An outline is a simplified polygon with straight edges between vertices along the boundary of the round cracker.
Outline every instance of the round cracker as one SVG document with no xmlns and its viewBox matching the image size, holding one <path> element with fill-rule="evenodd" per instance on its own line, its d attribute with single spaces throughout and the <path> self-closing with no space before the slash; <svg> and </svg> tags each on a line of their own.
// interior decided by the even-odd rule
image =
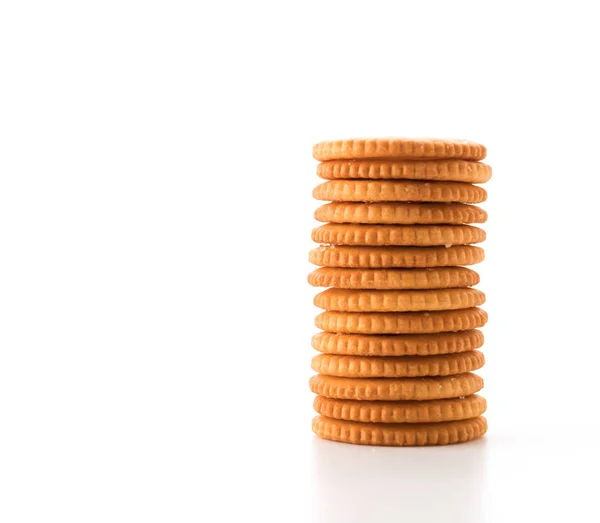
<svg viewBox="0 0 600 523">
<path fill-rule="evenodd" d="M 391 158 L 406 159 L 426 159 L 430 160 L 443 159 L 460 159 L 477 161 L 485 159 L 487 149 L 482 145 L 465 140 L 457 139 L 414 138 L 394 137 L 386 138 L 360 138 L 319 142 L 313 148 L 313 157 L 320 161 L 339 159 Z"/>
<path fill-rule="evenodd" d="M 329 418 L 368 423 L 435 423 L 474 418 L 483 414 L 487 406 L 486 400 L 477 394 L 473 394 L 466 397 L 424 401 L 363 401 L 345 400 L 316 396 L 313 405 L 316 412 Z"/>
<path fill-rule="evenodd" d="M 482 436 L 487 432 L 487 421 L 482 415 L 476 418 L 447 422 L 415 424 L 394 424 L 364 423 L 333 419 L 322 416 L 318 416 L 313 419 L 312 428 L 316 435 L 324 439 L 354 444 L 390 446 L 428 446 L 453 444 L 467 442 Z"/>
</svg>

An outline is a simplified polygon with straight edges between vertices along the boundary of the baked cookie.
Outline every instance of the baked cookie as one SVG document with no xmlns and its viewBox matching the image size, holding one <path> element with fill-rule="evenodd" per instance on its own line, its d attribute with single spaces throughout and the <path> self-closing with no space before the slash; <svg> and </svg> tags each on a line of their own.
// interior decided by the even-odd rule
<svg viewBox="0 0 600 523">
<path fill-rule="evenodd" d="M 382 160 L 333 160 L 320 163 L 317 168 L 318 177 L 331 180 L 340 179 L 405 179 L 439 181 L 453 181 L 471 183 L 485 183 L 492 177 L 492 170 L 489 165 L 479 162 L 458 160 L 422 161 Z"/>
<path fill-rule="evenodd" d="M 322 267 L 310 273 L 308 277 L 309 284 L 319 287 L 333 287 L 347 289 L 430 289 L 461 287 L 470 287 L 478 284 L 480 279 L 477 272 L 463 267 L 448 267 L 416 269 L 354 269 Z"/>
<path fill-rule="evenodd" d="M 322 396 L 338 399 L 380 401 L 417 401 L 463 397 L 477 392 L 483 388 L 483 378 L 471 373 L 439 377 L 400 378 L 396 379 L 389 378 L 365 379 L 326 376 L 318 374 L 310 378 L 309 384 L 312 392 Z"/>
<path fill-rule="evenodd" d="M 486 236 L 484 230 L 468 225 L 366 225 L 344 224 L 325 224 L 312 230 L 312 241 L 325 244 L 359 246 L 446 246 L 471 244 L 485 241 Z"/>
<path fill-rule="evenodd" d="M 313 148 L 313 157 L 320 161 L 325 161 L 337 159 L 365 159 L 386 158 L 435 160 L 440 159 L 458 159 L 478 161 L 484 159 L 486 155 L 486 148 L 482 145 L 469 141 L 457 139 L 412 138 L 391 137 L 387 138 L 360 138 L 319 142 Z"/>
<path fill-rule="evenodd" d="M 325 354 L 340 355 L 369 356 L 424 356 L 442 354 L 451 354 L 472 351 L 481 347 L 484 342 L 484 334 L 478 330 L 466 330 L 455 332 L 445 332 L 434 334 L 375 335 L 343 334 L 328 332 L 319 332 L 312 337 L 311 344 L 314 349 Z"/>
<path fill-rule="evenodd" d="M 405 203 L 391 202 L 369 203 L 355 203 L 337 202 L 323 205 L 316 210 L 314 216 L 317 221 L 324 222 L 341 223 L 407 225 L 414 224 L 457 224 L 484 223 L 487 219 L 487 214 L 484 210 L 477 206 L 458 203 Z"/>
<path fill-rule="evenodd" d="M 419 290 L 361 290 L 330 288 L 316 295 L 313 303 L 318 307 L 330 311 L 357 312 L 395 312 L 432 311 L 466 309 L 482 305 L 485 301 L 485 294 L 477 289 L 467 288 L 435 289 Z"/>
<path fill-rule="evenodd" d="M 435 423 L 474 418 L 480 416 L 485 412 L 487 404 L 484 398 L 475 393 L 466 397 L 424 401 L 365 401 L 345 400 L 316 396 L 313 405 L 316 412 L 329 418 L 368 423 Z"/>
<path fill-rule="evenodd" d="M 444 376 L 464 373 L 473 371 L 482 367 L 485 361 L 483 353 L 479 351 L 470 351 L 461 353 L 426 356 L 379 357 L 349 356 L 322 354 L 315 356 L 312 361 L 312 369 L 320 374 L 324 375 L 353 378 L 396 378 L 434 376 Z"/>
<path fill-rule="evenodd" d="M 470 184 L 459 182 L 429 182 L 405 180 L 400 181 L 362 180 L 333 180 L 321 184 L 314 188 L 313 197 L 318 200 L 337 202 L 442 202 L 481 203 L 487 199 L 487 192 L 483 188 Z"/>
<path fill-rule="evenodd" d="M 364 423 L 334 419 L 323 416 L 318 416 L 313 419 L 312 427 L 315 434 L 324 439 L 354 444 L 392 446 L 422 446 L 443 445 L 467 442 L 484 435 L 487 430 L 487 420 L 482 416 L 464 420 L 434 423 L 404 424 Z"/>
<path fill-rule="evenodd" d="M 309 252 L 309 261 L 315 265 L 327 267 L 354 268 L 401 268 L 442 267 L 462 265 L 472 265 L 482 262 L 485 257 L 484 250 L 480 247 L 468 245 L 417 247 L 395 246 L 353 246 L 321 245 Z"/>
<path fill-rule="evenodd" d="M 378 312 L 372 313 L 326 311 L 318 315 L 315 319 L 315 325 L 322 330 L 335 333 L 362 334 L 424 334 L 477 329 L 484 326 L 488 318 L 487 313 L 479 308 L 441 311 L 423 312 L 385 313 Z"/>
</svg>

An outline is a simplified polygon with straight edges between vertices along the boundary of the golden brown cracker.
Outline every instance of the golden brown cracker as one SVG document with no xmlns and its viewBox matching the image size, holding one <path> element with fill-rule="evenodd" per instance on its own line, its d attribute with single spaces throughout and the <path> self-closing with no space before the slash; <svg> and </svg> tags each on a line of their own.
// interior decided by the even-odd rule
<svg viewBox="0 0 600 523">
<path fill-rule="evenodd" d="M 480 247 L 469 245 L 422 247 L 392 247 L 370 246 L 347 246 L 321 245 L 309 252 L 309 261 L 318 266 L 348 268 L 404 268 L 443 267 L 461 265 L 472 265 L 482 262 L 485 257 L 484 250 Z"/>
<path fill-rule="evenodd" d="M 487 421 L 482 415 L 476 418 L 437 423 L 401 424 L 364 423 L 333 419 L 322 416 L 318 416 L 313 419 L 312 426 L 313 430 L 319 437 L 330 440 L 354 444 L 386 446 L 424 446 L 443 445 L 461 443 L 473 440 L 484 435 L 487 430 Z"/>
<path fill-rule="evenodd" d="M 447 332 L 431 334 L 377 335 L 342 334 L 327 332 L 319 332 L 312 337 L 311 344 L 314 349 L 325 354 L 367 356 L 401 356 L 449 354 L 470 351 L 480 348 L 484 342 L 484 334 L 478 330 L 465 330 L 467 331 Z"/>
<path fill-rule="evenodd" d="M 313 197 L 318 200 L 337 202 L 445 202 L 478 203 L 486 201 L 487 193 L 485 189 L 474 185 L 461 182 L 430 182 L 406 180 L 397 181 L 375 180 L 331 180 L 318 185 L 313 191 Z"/>
<path fill-rule="evenodd" d="M 442 181 L 453 181 L 471 183 L 485 183 L 492 177 L 492 170 L 490 166 L 481 162 L 458 160 L 418 161 L 383 160 L 333 160 L 320 163 L 317 168 L 318 177 L 331 180 L 340 179 L 404 179 Z"/>
<path fill-rule="evenodd" d="M 387 138 L 358 138 L 341 140 L 325 141 L 316 144 L 313 148 L 313 157 L 320 161 L 340 159 L 390 158 L 407 159 L 425 159 L 429 160 L 448 159 L 458 159 L 478 161 L 484 159 L 486 155 L 486 148 L 482 145 L 469 141 L 457 139 L 413 138 L 395 137 Z"/>
<path fill-rule="evenodd" d="M 424 356 L 378 357 L 350 356 L 319 354 L 312 359 L 312 369 L 323 375 L 353 378 L 392 378 L 438 376 L 444 376 L 469 372 L 479 369 L 484 365 L 485 361 L 483 353 L 477 350 L 473 351 L 451 354 Z"/>
<path fill-rule="evenodd" d="M 363 290 L 331 288 L 316 295 L 313 303 L 318 307 L 330 311 L 359 312 L 394 312 L 431 311 L 465 309 L 482 305 L 485 301 L 485 294 L 477 289 L 467 288 L 435 289 L 417 290 Z"/>
<path fill-rule="evenodd" d="M 465 397 L 423 401 L 365 401 L 345 400 L 316 396 L 313 405 L 316 412 L 329 418 L 368 423 L 435 423 L 474 418 L 483 414 L 487 406 L 486 399 L 476 394 L 472 394 Z"/>
<path fill-rule="evenodd" d="M 357 246 L 446 246 L 471 244 L 483 242 L 486 238 L 485 231 L 476 227 L 465 225 L 368 225 L 346 224 L 325 224 L 312 230 L 312 241 L 327 244 Z"/>
<path fill-rule="evenodd" d="M 463 267 L 448 267 L 416 269 L 351 269 L 322 267 L 310 273 L 307 280 L 311 285 L 319 287 L 333 287 L 347 289 L 426 289 L 462 287 L 470 287 L 478 284 L 480 279 L 477 272 Z"/>
<path fill-rule="evenodd" d="M 337 377 L 318 374 L 310 378 L 309 384 L 312 392 L 322 396 L 340 399 L 378 401 L 417 401 L 463 397 L 477 392 L 483 388 L 483 379 L 475 374 L 470 373 L 438 377 L 400 378 L 355 378 Z"/>
<path fill-rule="evenodd" d="M 326 311 L 315 317 L 315 325 L 322 330 L 336 333 L 359 334 L 422 334 L 470 330 L 482 327 L 487 322 L 488 316 L 484 310 L 476 308 L 458 310 L 423 312 L 386 313 L 369 313 Z"/>
<path fill-rule="evenodd" d="M 415 224 L 457 224 L 484 223 L 487 219 L 487 213 L 479 207 L 472 205 L 457 203 L 406 203 L 390 202 L 368 203 L 356 203 L 336 202 L 323 205 L 316 210 L 314 215 L 315 219 L 321 222 L 366 224 L 402 224 L 406 225 Z"/>
</svg>

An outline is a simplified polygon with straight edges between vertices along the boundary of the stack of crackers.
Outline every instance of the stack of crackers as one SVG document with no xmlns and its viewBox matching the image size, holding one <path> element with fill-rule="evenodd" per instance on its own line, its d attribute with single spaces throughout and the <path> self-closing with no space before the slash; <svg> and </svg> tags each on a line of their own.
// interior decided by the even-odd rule
<svg viewBox="0 0 600 523">
<path fill-rule="evenodd" d="M 483 261 L 484 251 L 475 245 L 485 240 L 485 232 L 475 225 L 486 221 L 487 213 L 476 205 L 486 200 L 486 191 L 477 185 L 491 178 L 491 167 L 482 162 L 487 152 L 483 145 L 460 140 L 390 138 L 328 141 L 314 145 L 313 155 L 320 162 L 317 172 L 326 181 L 314 188 L 313 197 L 328 202 L 315 211 L 316 220 L 326 223 L 312 231 L 312 239 L 322 245 L 310 252 L 309 260 L 320 267 L 309 275 L 310 285 L 330 288 L 316 295 L 314 304 L 325 311 L 316 317 L 316 326 L 323 330 L 312 338 L 312 346 L 321 353 L 312 359 L 312 368 L 319 373 L 310 379 L 310 388 L 316 395 L 314 406 L 319 415 L 313 421 L 313 431 L 322 438 L 358 444 L 403 446 L 448 444 L 468 441 L 483 435 L 487 429 L 485 399 L 476 394 L 483 386 L 483 380 L 473 372 L 484 365 L 482 331 L 488 315 L 480 308 L 486 296 L 474 287 L 481 280 L 475 271 L 466 267 Z"/>
</svg>

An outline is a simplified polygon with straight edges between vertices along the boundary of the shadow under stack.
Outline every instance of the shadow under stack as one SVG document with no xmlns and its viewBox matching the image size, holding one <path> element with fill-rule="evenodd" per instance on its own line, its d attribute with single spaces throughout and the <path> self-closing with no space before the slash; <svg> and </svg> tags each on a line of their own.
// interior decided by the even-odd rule
<svg viewBox="0 0 600 523">
<path fill-rule="evenodd" d="M 486 200 L 486 191 L 477 185 L 491 178 L 491 168 L 482 162 L 487 150 L 481 145 L 461 140 L 386 138 L 320 142 L 312 151 L 318 161 L 318 175 L 326 180 L 313 190 L 314 198 L 328 202 L 315 211 L 316 220 L 326 223 L 312 231 L 312 239 L 321 245 L 309 253 L 309 260 L 319 267 L 308 276 L 310 285 L 330 288 L 315 296 L 315 305 L 324 310 L 314 321 L 321 331 L 312 338 L 312 347 L 321 353 L 312 359 L 312 368 L 319 373 L 310 379 L 311 390 L 316 393 L 313 431 L 322 438 L 357 444 L 402 446 L 450 444 L 469 441 L 483 435 L 487 429 L 485 399 L 476 394 L 483 388 L 483 380 L 473 372 L 484 365 L 482 328 L 488 316 L 481 308 L 486 296 L 473 287 L 479 283 L 479 274 L 468 267 L 484 260 L 484 250 L 474 245 L 485 240 L 485 232 L 475 225 L 486 221 L 487 213 L 476 205 Z"/>
</svg>

